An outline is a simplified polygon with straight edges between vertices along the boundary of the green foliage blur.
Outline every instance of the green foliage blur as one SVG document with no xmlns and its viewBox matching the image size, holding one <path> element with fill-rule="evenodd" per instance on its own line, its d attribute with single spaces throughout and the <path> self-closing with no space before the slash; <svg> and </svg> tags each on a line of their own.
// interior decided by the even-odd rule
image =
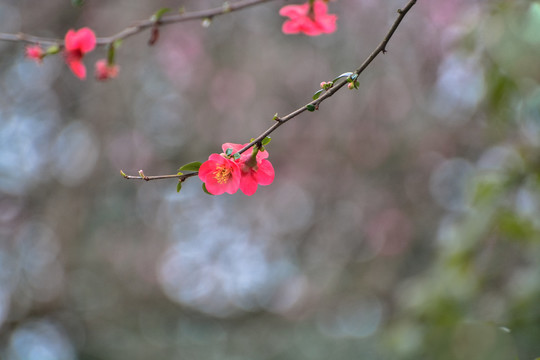
<svg viewBox="0 0 540 360">
<path fill-rule="evenodd" d="M 197 177 L 184 181 L 178 194 L 175 180 L 127 181 L 118 173 L 172 174 L 183 164 L 204 161 L 225 142 L 246 143 L 273 124 L 272 114 L 284 115 L 309 102 L 322 83 L 357 68 L 383 38 L 404 1 L 330 1 L 330 11 L 339 16 L 337 33 L 318 37 L 288 36 L 281 33 L 280 0 L 216 18 L 206 27 L 197 21 L 162 27 L 155 46 L 148 47 L 149 31 L 124 40 L 114 53 L 121 70 L 118 78 L 102 84 L 90 78 L 84 83 L 71 74 L 60 55 L 48 56 L 40 66 L 24 57 L 24 45 L 0 41 L 0 360 L 202 359 L 229 360 L 416 359 L 532 360 L 540 355 L 540 1 L 419 0 L 389 43 L 388 53 L 376 59 L 359 78 L 359 90 L 341 90 L 312 112 L 305 112 L 276 131 L 266 149 L 277 173 L 273 185 L 258 188 L 256 195 L 206 196 Z M 177 1 L 117 0 L 27 2 L 0 0 L 0 31 L 61 38 L 69 28 L 91 27 L 100 36 L 109 36 L 163 8 L 178 9 Z M 188 12 L 222 5 L 218 0 L 187 0 L 181 4 Z M 101 47 L 84 58 L 90 72 L 96 60 L 107 57 L 107 50 Z"/>
</svg>

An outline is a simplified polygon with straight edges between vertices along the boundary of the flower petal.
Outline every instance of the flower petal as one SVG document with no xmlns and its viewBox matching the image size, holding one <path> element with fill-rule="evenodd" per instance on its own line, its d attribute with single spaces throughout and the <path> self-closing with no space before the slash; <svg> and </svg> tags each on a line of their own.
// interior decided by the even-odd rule
<svg viewBox="0 0 540 360">
<path fill-rule="evenodd" d="M 91 51 L 95 48 L 96 44 L 96 37 L 93 31 L 89 28 L 85 27 L 86 28 L 81 28 L 77 33 L 79 45 L 79 47 L 82 53 L 86 53 Z"/>
<path fill-rule="evenodd" d="M 337 19 L 337 15 L 333 15 L 329 14 L 331 15 L 326 15 L 317 19 L 317 22 L 322 32 L 327 33 L 332 33 L 336 31 L 337 25 L 336 26 Z"/>
<path fill-rule="evenodd" d="M 271 163 L 267 160 L 263 160 L 259 165 L 256 174 L 257 181 L 259 185 L 270 185 L 273 181 L 275 177 L 275 172 L 273 167 Z"/>
<path fill-rule="evenodd" d="M 65 38 L 65 47 L 67 51 L 71 51 L 78 50 L 83 54 L 91 51 L 95 48 L 96 42 L 96 38 L 94 32 L 89 28 L 85 27 L 77 31 L 71 29 L 66 33 Z"/>
<path fill-rule="evenodd" d="M 309 5 L 310 4 L 307 3 L 300 5 L 288 5 L 281 8 L 279 12 L 280 15 L 288 17 L 292 19 L 295 19 L 299 17 L 307 15 L 307 14 L 309 10 Z"/>
<path fill-rule="evenodd" d="M 215 161 L 209 160 L 208 160 L 201 165 L 199 169 L 198 175 L 201 180 L 202 181 L 206 183 L 206 181 L 209 175 L 211 175 L 216 167 L 216 165 Z"/>
<path fill-rule="evenodd" d="M 268 151 L 264 150 L 266 151 L 260 151 L 258 152 L 256 157 L 257 161 L 268 158 L 269 154 Z"/>
<path fill-rule="evenodd" d="M 67 63 L 73 73 L 78 77 L 83 80 L 86 78 L 86 68 L 82 61 L 78 60 L 71 59 L 67 61 Z"/>
<path fill-rule="evenodd" d="M 68 51 L 74 50 L 74 49 L 78 48 L 78 45 L 76 41 L 76 32 L 72 29 L 71 29 L 66 33 L 64 42 L 65 44 L 65 49 Z"/>
<path fill-rule="evenodd" d="M 322 1 L 319 0 L 315 1 L 313 10 L 316 18 L 322 15 L 326 15 L 328 11 L 328 7 L 326 3 L 323 1 Z"/>
<path fill-rule="evenodd" d="M 242 176 L 240 184 L 240 189 L 244 194 L 249 196 L 253 195 L 256 191 L 258 186 L 258 183 L 254 171 L 250 171 L 249 173 L 243 173 Z"/>
<path fill-rule="evenodd" d="M 225 143 L 222 145 L 222 149 L 224 153 L 225 153 L 228 148 L 232 148 L 233 150 L 233 154 L 237 152 L 243 148 L 246 144 L 242 145 L 242 144 L 229 143 Z"/>
</svg>

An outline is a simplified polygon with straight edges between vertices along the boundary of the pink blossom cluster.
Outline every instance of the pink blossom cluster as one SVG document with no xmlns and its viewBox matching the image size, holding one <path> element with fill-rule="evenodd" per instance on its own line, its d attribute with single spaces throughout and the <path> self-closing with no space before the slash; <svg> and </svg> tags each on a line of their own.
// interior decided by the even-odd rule
<svg viewBox="0 0 540 360">
<path fill-rule="evenodd" d="M 240 189 L 243 193 L 250 196 L 256 192 L 258 185 L 270 185 L 273 181 L 275 176 L 274 169 L 271 163 L 267 160 L 268 152 L 255 149 L 251 153 L 247 152 L 242 154 L 237 158 L 233 155 L 248 144 L 242 144 L 226 143 L 222 145 L 223 154 L 211 154 L 206 162 L 203 163 L 199 169 L 199 177 L 205 184 L 207 191 L 214 195 L 219 195 L 225 192 L 232 194 L 236 192 Z M 226 155 L 228 149 L 232 149 L 231 155 Z"/>
<path fill-rule="evenodd" d="M 322 34 L 328 34 L 336 31 L 337 14 L 328 14 L 327 0 L 311 0 L 303 4 L 297 5 L 288 5 L 281 8 L 279 14 L 289 18 L 282 26 L 283 33 L 288 34 L 295 34 L 302 33 L 311 36 L 316 36 Z M 97 41 L 94 31 L 87 27 L 76 30 L 70 29 L 66 34 L 64 40 L 64 59 L 74 75 L 82 80 L 86 79 L 87 72 L 83 60 L 84 56 L 95 49 Z M 102 59 L 98 60 L 95 64 L 95 77 L 99 80 L 105 80 L 114 78 L 118 75 L 119 69 L 118 65 L 114 64 L 112 55 L 108 60 Z M 39 44 L 34 44 L 26 47 L 25 56 L 41 64 L 44 57 L 59 52 L 58 46 L 53 46 L 45 52 Z"/>
<path fill-rule="evenodd" d="M 76 31 L 71 28 L 66 34 L 64 40 L 64 60 L 75 76 L 81 79 L 86 79 L 86 68 L 82 60 L 86 54 L 94 50 L 96 43 L 96 37 L 93 31 L 87 26 Z M 119 71 L 119 67 L 114 64 L 110 64 L 106 59 L 101 59 L 96 62 L 95 67 L 95 75 L 98 80 L 105 80 L 116 77 Z M 49 54 L 43 50 L 40 45 L 30 45 L 26 47 L 26 57 L 34 60 L 40 64 L 43 58 Z"/>
</svg>

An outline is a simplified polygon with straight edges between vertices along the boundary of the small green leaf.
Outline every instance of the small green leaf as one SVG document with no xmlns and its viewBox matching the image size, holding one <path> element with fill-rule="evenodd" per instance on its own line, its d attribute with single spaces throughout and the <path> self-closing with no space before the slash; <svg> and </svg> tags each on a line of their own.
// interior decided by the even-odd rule
<svg viewBox="0 0 540 360">
<path fill-rule="evenodd" d="M 177 188 L 176 186 L 177 193 L 179 193 L 182 187 L 182 181 L 178 181 Z"/>
<path fill-rule="evenodd" d="M 501 193 L 504 190 L 502 185 L 497 182 L 484 180 L 484 181 L 479 180 L 475 185 L 474 192 L 472 199 L 472 202 L 475 206 L 492 203 Z"/>
<path fill-rule="evenodd" d="M 169 8 L 161 8 L 158 10 L 152 15 L 151 20 L 151 21 L 156 22 L 160 20 L 164 14 L 172 10 Z"/>
<path fill-rule="evenodd" d="M 267 136 L 267 137 L 264 138 L 261 142 L 263 146 L 269 144 L 271 142 L 271 138 Z"/>
<path fill-rule="evenodd" d="M 210 193 L 207 189 L 205 183 L 204 184 L 203 182 L 202 187 L 203 190 L 206 194 L 211 195 L 213 196 L 214 195 Z"/>
<path fill-rule="evenodd" d="M 324 90 L 325 89 L 321 89 L 316 92 L 314 94 L 312 98 L 314 100 L 318 99 L 320 95 Z"/>
<path fill-rule="evenodd" d="M 177 175 L 180 176 L 184 174 L 182 172 L 178 172 Z"/>
<path fill-rule="evenodd" d="M 501 211 L 496 221 L 499 230 L 501 234 L 513 240 L 518 240 L 527 241 L 533 238 L 536 232 L 535 224 L 530 219 L 521 217 L 517 214 L 511 211 Z"/>
<path fill-rule="evenodd" d="M 231 156 L 231 155 L 233 151 L 233 149 L 231 148 L 227 148 L 225 153 L 227 156 Z"/>
<path fill-rule="evenodd" d="M 338 76 L 334 79 L 333 78 L 333 82 L 334 82 L 340 79 L 340 78 L 347 77 L 351 76 L 353 73 L 351 72 L 347 72 L 345 73 L 344 73 Z"/>
<path fill-rule="evenodd" d="M 199 162 L 192 162 L 182 166 L 177 170 L 182 171 L 198 171 L 200 167 L 202 164 Z"/>
<path fill-rule="evenodd" d="M 50 46 L 46 49 L 46 53 L 49 55 L 57 54 L 60 50 L 60 47 L 56 44 Z"/>
<path fill-rule="evenodd" d="M 240 159 L 241 155 L 239 153 L 235 153 L 233 157 L 236 161 L 237 160 Z"/>
<path fill-rule="evenodd" d="M 120 170 L 121 175 L 125 178 L 127 178 L 127 175 L 122 171 L 124 170 Z"/>
<path fill-rule="evenodd" d="M 315 111 L 316 108 L 315 107 L 313 104 L 308 104 L 307 106 L 306 104 L 306 109 L 311 112 Z"/>
</svg>

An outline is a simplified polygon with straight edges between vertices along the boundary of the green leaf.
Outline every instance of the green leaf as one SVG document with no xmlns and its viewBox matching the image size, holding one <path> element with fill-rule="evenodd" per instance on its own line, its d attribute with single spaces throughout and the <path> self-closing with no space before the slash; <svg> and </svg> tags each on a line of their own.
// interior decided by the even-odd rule
<svg viewBox="0 0 540 360">
<path fill-rule="evenodd" d="M 351 72 L 347 72 L 345 73 L 344 73 L 340 75 L 334 79 L 333 78 L 333 82 L 334 82 L 340 79 L 341 78 L 348 77 L 354 74 Z"/>
<path fill-rule="evenodd" d="M 315 107 L 313 104 L 308 104 L 307 106 L 306 104 L 306 109 L 311 112 L 315 111 L 316 108 Z"/>
<path fill-rule="evenodd" d="M 160 20 L 164 14 L 172 10 L 169 8 L 161 8 L 158 10 L 152 15 L 151 20 L 151 21 L 156 22 Z"/>
<path fill-rule="evenodd" d="M 51 55 L 56 54 L 60 52 L 60 47 L 56 44 L 50 46 L 46 49 L 46 53 L 49 55 Z"/>
<path fill-rule="evenodd" d="M 472 201 L 474 205 L 477 205 L 492 202 L 501 192 L 502 188 L 500 184 L 496 182 L 491 181 L 479 181 L 475 186 L 473 197 Z"/>
<path fill-rule="evenodd" d="M 182 166 L 177 170 L 182 171 L 198 171 L 200 167 L 202 164 L 199 162 L 192 162 Z"/>
<path fill-rule="evenodd" d="M 239 153 L 235 153 L 233 157 L 236 161 L 237 160 L 240 159 L 241 155 Z"/>
<path fill-rule="evenodd" d="M 269 144 L 271 142 L 271 138 L 267 136 L 267 137 L 264 138 L 261 142 L 263 146 Z"/>
<path fill-rule="evenodd" d="M 182 187 L 182 181 L 178 181 L 177 188 L 176 186 L 177 193 L 179 193 Z"/>
<path fill-rule="evenodd" d="M 318 99 L 320 95 L 324 90 L 325 89 L 321 89 L 316 92 L 314 94 L 312 98 L 314 100 Z"/>
<path fill-rule="evenodd" d="M 210 193 L 207 189 L 205 183 L 203 183 L 202 186 L 203 191 L 207 194 L 212 196 L 214 195 Z"/>
<path fill-rule="evenodd" d="M 225 153 L 227 156 L 231 156 L 231 155 L 233 151 L 233 149 L 231 148 L 227 148 Z"/>
<path fill-rule="evenodd" d="M 517 214 L 511 211 L 502 211 L 498 217 L 496 222 L 498 226 L 499 231 L 505 236 L 513 240 L 521 240 L 525 241 L 535 237 L 536 229 L 534 223 L 529 219 L 521 217 Z"/>
</svg>

